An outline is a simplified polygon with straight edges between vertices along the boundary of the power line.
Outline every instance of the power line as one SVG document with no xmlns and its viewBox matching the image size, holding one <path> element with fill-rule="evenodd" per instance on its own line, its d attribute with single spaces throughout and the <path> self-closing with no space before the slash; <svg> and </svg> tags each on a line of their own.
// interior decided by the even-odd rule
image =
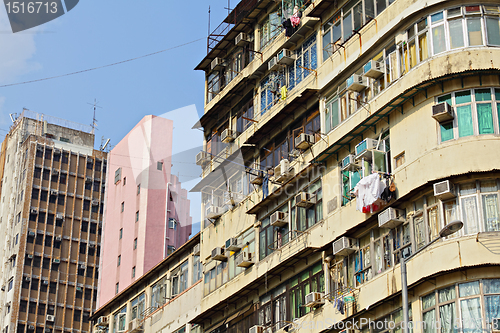
<svg viewBox="0 0 500 333">
<path fill-rule="evenodd" d="M 0 85 L 0 88 L 32 83 L 49 80 L 69 76 L 79 74 L 96 70 L 117 65 L 129 62 L 151 56 L 172 50 L 178 48 L 206 39 L 204 37 L 186 43 L 162 50 L 140 56 L 133 58 L 113 63 L 97 67 L 82 70 L 55 76 L 38 79 L 27 81 L 15 83 Z"/>
</svg>

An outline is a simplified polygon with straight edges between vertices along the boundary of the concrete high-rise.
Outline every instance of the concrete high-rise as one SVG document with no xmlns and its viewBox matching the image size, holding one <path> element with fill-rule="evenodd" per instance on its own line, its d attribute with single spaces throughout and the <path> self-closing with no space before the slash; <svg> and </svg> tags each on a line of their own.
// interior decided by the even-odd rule
<svg viewBox="0 0 500 333">
<path fill-rule="evenodd" d="M 28 333 L 90 331 L 89 316 L 96 306 L 98 264 L 106 170 L 106 152 L 93 150 L 94 138 L 91 127 L 25 110 L 14 122 L 2 144 L 0 156 L 0 233 L 4 243 L 0 250 L 0 259 L 3 263 L 0 276 L 0 307 L 2 311 L 0 326 L 3 332 L 24 332 Z"/>
<path fill-rule="evenodd" d="M 103 241 L 103 250 L 100 277 L 99 306 L 103 305 L 117 293 L 123 290 L 187 241 L 191 233 L 191 218 L 189 214 L 189 202 L 186 189 L 182 189 L 178 177 L 171 175 L 172 155 L 172 138 L 173 122 L 165 118 L 149 115 L 143 118 L 111 151 L 109 157 L 109 177 L 110 181 L 107 192 Z"/>
</svg>

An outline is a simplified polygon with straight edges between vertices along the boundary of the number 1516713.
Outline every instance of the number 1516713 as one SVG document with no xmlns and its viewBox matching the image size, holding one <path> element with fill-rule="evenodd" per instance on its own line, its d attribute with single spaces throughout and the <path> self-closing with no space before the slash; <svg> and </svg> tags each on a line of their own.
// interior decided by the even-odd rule
<svg viewBox="0 0 500 333">
<path fill-rule="evenodd" d="M 17 14 L 19 13 L 23 14 L 27 13 L 32 14 L 36 14 L 40 13 L 49 14 L 49 13 L 53 14 L 57 13 L 58 9 L 58 2 L 6 2 L 5 4 L 8 14 Z"/>
</svg>

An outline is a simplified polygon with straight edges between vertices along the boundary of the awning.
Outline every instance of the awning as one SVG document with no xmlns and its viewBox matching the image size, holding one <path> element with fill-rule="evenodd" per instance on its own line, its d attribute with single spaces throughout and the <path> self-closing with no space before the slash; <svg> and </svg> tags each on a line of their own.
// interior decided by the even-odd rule
<svg viewBox="0 0 500 333">
<path fill-rule="evenodd" d="M 320 18 L 322 13 L 326 10 L 334 9 L 338 8 L 338 5 L 339 1 L 337 0 L 323 0 L 317 4 L 314 4 L 315 7 L 311 10 L 307 16 L 312 17 L 316 17 Z"/>
</svg>

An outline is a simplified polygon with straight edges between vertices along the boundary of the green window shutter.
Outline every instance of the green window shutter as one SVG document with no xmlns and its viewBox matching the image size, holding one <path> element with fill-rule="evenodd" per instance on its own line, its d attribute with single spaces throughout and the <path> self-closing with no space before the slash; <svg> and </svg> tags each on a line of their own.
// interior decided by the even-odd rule
<svg viewBox="0 0 500 333">
<path fill-rule="evenodd" d="M 471 109 L 471 105 L 464 105 L 466 106 L 461 106 L 457 107 L 458 126 L 459 130 L 459 137 L 463 137 L 473 135 L 473 127 Z"/>
<path fill-rule="evenodd" d="M 454 139 L 453 127 L 453 123 L 451 122 L 447 122 L 449 123 L 441 124 L 440 123 L 441 137 L 441 142 L 442 142 Z"/>
<path fill-rule="evenodd" d="M 489 102 L 488 104 L 477 104 L 477 116 L 478 120 L 479 134 L 490 134 L 494 133 L 493 123 L 492 110 L 492 106 Z"/>
</svg>

